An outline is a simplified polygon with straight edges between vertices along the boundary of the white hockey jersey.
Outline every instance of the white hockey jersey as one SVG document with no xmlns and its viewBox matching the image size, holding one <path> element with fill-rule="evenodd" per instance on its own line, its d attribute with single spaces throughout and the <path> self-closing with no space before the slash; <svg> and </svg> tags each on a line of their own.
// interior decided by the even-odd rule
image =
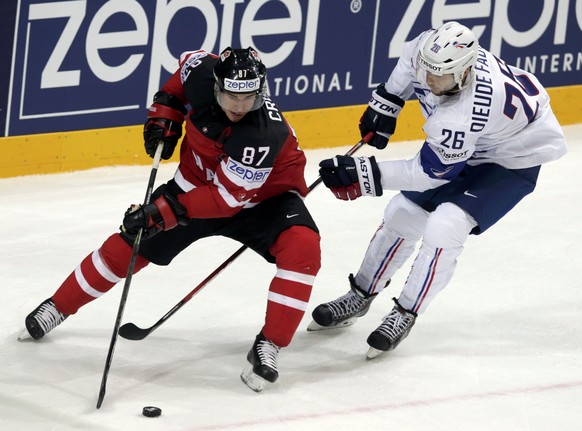
<svg viewBox="0 0 582 431">
<path fill-rule="evenodd" d="M 383 189 L 422 191 L 443 185 L 456 176 L 466 164 L 475 165 L 486 163 L 495 163 L 510 169 L 528 168 L 558 159 L 567 152 L 563 132 L 549 104 L 549 95 L 534 75 L 508 64 L 481 47 L 474 70 L 471 84 L 455 95 L 435 96 L 427 85 L 425 73 L 418 73 L 417 59 L 419 50 L 432 31 L 427 31 L 406 44 L 400 59 L 385 85 L 387 91 L 405 100 L 409 99 L 413 93 L 418 97 L 426 122 L 423 127 L 426 137 L 424 144 L 414 159 L 403 161 L 387 161 L 379 163 Z"/>
</svg>

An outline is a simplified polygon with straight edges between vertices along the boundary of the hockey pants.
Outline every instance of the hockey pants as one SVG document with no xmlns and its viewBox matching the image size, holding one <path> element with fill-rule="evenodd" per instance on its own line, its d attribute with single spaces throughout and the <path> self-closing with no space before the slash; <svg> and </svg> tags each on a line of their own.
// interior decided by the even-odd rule
<svg viewBox="0 0 582 431">
<path fill-rule="evenodd" d="M 315 277 L 320 268 L 320 237 L 314 230 L 303 226 L 292 226 L 281 233 L 268 251 L 275 257 L 277 269 L 275 276 L 270 283 L 265 321 L 262 331 L 265 336 L 279 346 L 284 347 L 290 343 L 307 307 Z M 67 278 L 52 297 L 59 311 L 68 315 L 76 313 L 81 307 L 104 294 L 125 277 L 133 249 L 117 234 L 112 234 L 101 247 L 87 256 Z M 149 264 L 148 260 L 138 255 L 134 272 L 135 274 Z"/>
</svg>

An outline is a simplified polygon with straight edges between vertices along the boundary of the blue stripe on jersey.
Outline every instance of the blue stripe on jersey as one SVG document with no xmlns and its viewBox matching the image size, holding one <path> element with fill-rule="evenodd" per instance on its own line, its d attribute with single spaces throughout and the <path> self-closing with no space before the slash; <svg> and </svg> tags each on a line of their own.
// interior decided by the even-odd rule
<svg viewBox="0 0 582 431">
<path fill-rule="evenodd" d="M 427 91 L 421 87 L 415 85 L 413 88 L 414 92 L 415 93 L 418 100 L 421 108 L 423 112 L 423 116 L 426 118 L 431 115 L 432 111 L 434 110 L 434 106 L 428 105 L 430 104 L 425 103 L 425 97 L 427 93 Z"/>
<path fill-rule="evenodd" d="M 422 109 L 426 115 L 427 118 L 430 115 L 431 111 L 430 111 L 425 103 L 419 99 L 419 103 Z"/>
</svg>

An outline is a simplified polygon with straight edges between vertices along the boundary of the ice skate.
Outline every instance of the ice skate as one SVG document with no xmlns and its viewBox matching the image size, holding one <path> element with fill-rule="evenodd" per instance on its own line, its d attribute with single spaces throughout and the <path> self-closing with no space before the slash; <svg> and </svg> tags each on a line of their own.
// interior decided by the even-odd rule
<svg viewBox="0 0 582 431">
<path fill-rule="evenodd" d="M 367 342 L 370 347 L 367 353 L 367 359 L 372 359 L 387 351 L 393 350 L 407 336 L 415 322 L 417 314 L 406 310 L 400 306 L 397 300 L 393 298 L 395 305 L 390 313 L 384 317 L 383 323 L 374 331 L 368 337 Z"/>
<path fill-rule="evenodd" d="M 356 322 L 358 318 L 365 315 L 368 311 L 373 300 L 378 294 L 369 295 L 358 287 L 351 273 L 349 277 L 350 285 L 350 291 L 334 300 L 317 306 L 312 313 L 313 320 L 308 326 L 307 331 L 317 331 L 334 328 L 351 326 Z"/>
<path fill-rule="evenodd" d="M 241 374 L 241 380 L 250 388 L 256 392 L 261 392 L 268 383 L 273 383 L 278 379 L 277 358 L 280 348 L 271 341 L 265 338 L 261 332 L 257 337 L 250 351 L 248 352 L 247 359 L 250 364 Z"/>
<path fill-rule="evenodd" d="M 26 331 L 23 331 L 19 338 L 21 341 L 26 339 L 30 336 L 33 340 L 38 340 L 63 322 L 68 316 L 60 312 L 56 307 L 51 298 L 49 298 L 41 303 L 38 307 L 27 316 L 25 320 Z"/>
</svg>

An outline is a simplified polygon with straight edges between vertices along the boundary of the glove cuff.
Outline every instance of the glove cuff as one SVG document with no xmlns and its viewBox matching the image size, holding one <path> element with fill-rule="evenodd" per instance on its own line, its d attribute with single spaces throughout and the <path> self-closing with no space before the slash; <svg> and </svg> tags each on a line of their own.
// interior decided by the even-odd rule
<svg viewBox="0 0 582 431">
<path fill-rule="evenodd" d="M 389 117 L 397 118 L 405 103 L 402 99 L 395 95 L 388 93 L 385 89 L 384 84 L 380 84 L 377 89 L 373 91 L 372 96 L 368 104 L 372 110 Z"/>
<path fill-rule="evenodd" d="M 164 91 L 158 91 L 154 96 L 153 103 L 167 106 L 181 112 L 184 116 L 188 113 L 185 107 L 185 103 L 179 99 L 179 98 L 172 94 L 167 93 Z"/>
<path fill-rule="evenodd" d="M 171 107 L 157 103 L 153 103 L 148 109 L 148 118 L 161 118 L 170 120 L 175 122 L 181 125 L 184 120 L 184 114 L 181 112 Z"/>
<path fill-rule="evenodd" d="M 362 196 L 382 196 L 383 192 L 381 184 L 381 175 L 374 156 L 368 157 L 360 156 L 362 157 L 354 157 L 356 168 L 358 172 L 358 178 L 360 190 Z"/>
<path fill-rule="evenodd" d="M 173 228 L 178 225 L 178 221 L 176 215 L 168 202 L 164 196 L 161 196 L 155 200 L 154 204 L 158 211 L 162 220 L 163 224 L 163 230 L 168 230 Z"/>
</svg>

